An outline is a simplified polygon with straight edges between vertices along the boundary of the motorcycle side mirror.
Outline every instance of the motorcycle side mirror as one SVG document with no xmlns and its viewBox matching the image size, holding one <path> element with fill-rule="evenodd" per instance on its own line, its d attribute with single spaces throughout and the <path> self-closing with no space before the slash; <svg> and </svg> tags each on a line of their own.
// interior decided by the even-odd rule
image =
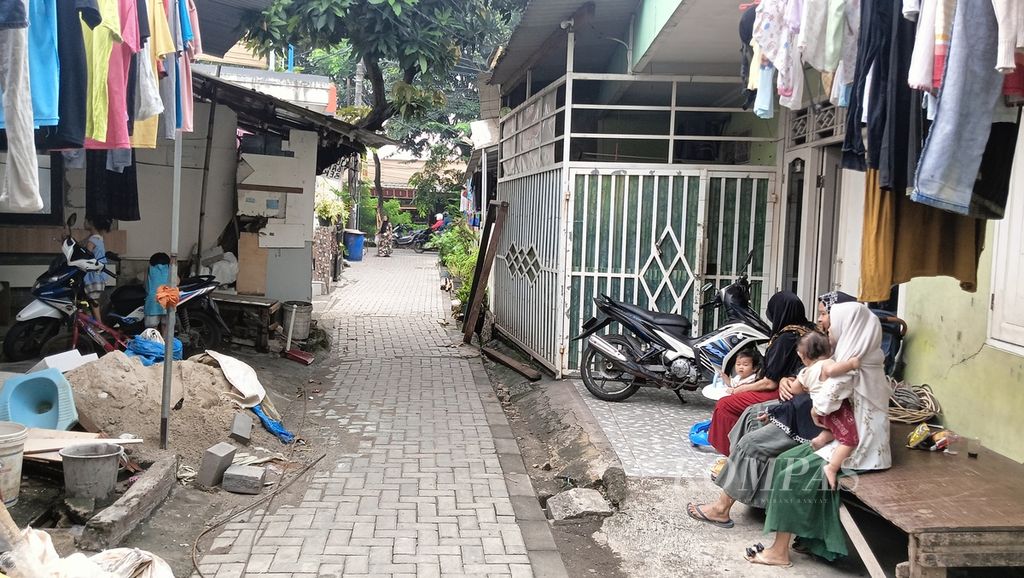
<svg viewBox="0 0 1024 578">
<path fill-rule="evenodd" d="M 744 272 L 747 271 L 752 262 L 754 255 L 754 250 L 752 249 L 748 254 L 743 269 Z"/>
<path fill-rule="evenodd" d="M 701 292 L 704 293 L 714 288 L 714 284 L 712 282 L 708 282 L 701 288 Z"/>
<path fill-rule="evenodd" d="M 73 213 L 67 218 L 66 223 L 67 227 L 70 228 L 74 226 L 76 224 L 77 220 L 77 213 Z"/>
</svg>

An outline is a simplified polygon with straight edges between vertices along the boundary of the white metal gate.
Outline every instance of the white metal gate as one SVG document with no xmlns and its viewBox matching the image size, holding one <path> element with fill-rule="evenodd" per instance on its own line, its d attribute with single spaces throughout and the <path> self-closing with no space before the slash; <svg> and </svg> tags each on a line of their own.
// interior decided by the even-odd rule
<svg viewBox="0 0 1024 578">
<path fill-rule="evenodd" d="M 619 168 L 612 164 L 574 169 L 570 177 L 573 198 L 569 204 L 566 251 L 571 252 L 566 282 L 568 327 L 562 342 L 569 347 L 562 366 L 563 371 L 577 370 L 583 345 L 570 339 L 579 333 L 584 322 L 595 313 L 593 299 L 602 294 L 650 309 L 694 318 L 701 299 L 700 286 L 708 281 L 719 287 L 730 282 L 749 250 L 755 250 L 752 271 L 754 306 L 759 309 L 768 288 L 766 264 L 770 262 L 772 215 L 769 205 L 774 179 L 774 172 L 734 172 L 699 168 L 661 169 Z M 694 322 L 695 332 L 706 331 L 721 321 L 710 317 Z"/>
<path fill-rule="evenodd" d="M 564 310 L 564 300 L 559 298 L 560 276 L 559 247 L 562 234 L 562 169 L 559 168 L 498 182 L 497 200 L 509 202 L 508 216 L 494 266 L 494 311 L 498 330 L 558 374 L 561 366 L 559 347 L 561 324 L 557 321 Z"/>
</svg>

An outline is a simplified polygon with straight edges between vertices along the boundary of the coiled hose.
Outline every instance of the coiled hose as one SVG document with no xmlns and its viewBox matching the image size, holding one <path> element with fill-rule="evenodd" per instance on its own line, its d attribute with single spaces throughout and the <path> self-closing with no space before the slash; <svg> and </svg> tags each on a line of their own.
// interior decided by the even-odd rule
<svg viewBox="0 0 1024 578">
<path fill-rule="evenodd" d="M 890 399 L 890 406 L 889 410 L 890 420 L 897 423 L 912 424 L 924 422 L 933 418 L 942 413 L 941 406 L 932 391 L 929 385 L 909 385 L 904 382 L 897 382 L 890 377 L 890 381 L 893 386 L 893 393 Z"/>
</svg>

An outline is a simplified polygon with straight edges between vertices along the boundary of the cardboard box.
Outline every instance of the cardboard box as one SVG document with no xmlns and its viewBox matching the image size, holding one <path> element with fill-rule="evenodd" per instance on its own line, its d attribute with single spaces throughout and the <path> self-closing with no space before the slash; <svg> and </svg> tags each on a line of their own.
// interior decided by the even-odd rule
<svg viewBox="0 0 1024 578">
<path fill-rule="evenodd" d="M 241 233 L 239 241 L 239 269 L 236 288 L 239 295 L 265 295 L 266 291 L 267 275 L 268 251 L 260 247 L 258 233 Z"/>
</svg>

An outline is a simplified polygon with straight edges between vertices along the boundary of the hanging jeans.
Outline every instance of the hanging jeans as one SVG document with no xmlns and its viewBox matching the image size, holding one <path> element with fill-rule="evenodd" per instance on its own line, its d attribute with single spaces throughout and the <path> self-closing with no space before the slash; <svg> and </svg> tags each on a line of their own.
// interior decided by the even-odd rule
<svg viewBox="0 0 1024 578">
<path fill-rule="evenodd" d="M 995 106 L 1002 93 L 1004 78 L 996 69 L 998 29 L 992 2 L 960 1 L 957 5 L 942 89 L 939 96 L 937 111 L 919 163 L 914 192 L 910 197 L 914 201 L 959 214 L 991 218 L 991 215 L 974 215 L 971 210 L 975 186 L 992 129 Z"/>
<path fill-rule="evenodd" d="M 3 93 L 3 102 L 8 144 L 6 168 L 6 181 L 0 189 L 0 205 L 8 212 L 28 213 L 41 211 L 44 205 L 39 192 L 38 162 L 35 151 L 33 110 L 31 96 L 27 46 L 27 27 L 17 28 L 0 28 L 0 89 Z"/>
</svg>

